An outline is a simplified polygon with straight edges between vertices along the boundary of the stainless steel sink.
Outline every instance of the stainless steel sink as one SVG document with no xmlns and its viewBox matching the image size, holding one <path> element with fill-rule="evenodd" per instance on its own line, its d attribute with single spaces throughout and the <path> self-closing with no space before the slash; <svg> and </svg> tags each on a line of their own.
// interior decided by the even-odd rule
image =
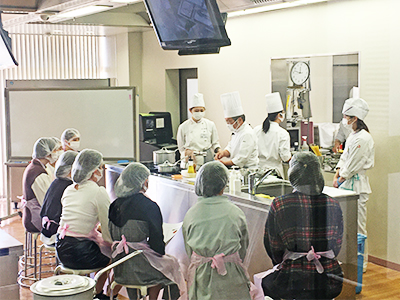
<svg viewBox="0 0 400 300">
<path fill-rule="evenodd" d="M 263 194 L 268 195 L 272 197 L 276 197 L 287 194 L 291 193 L 293 190 L 293 188 L 288 181 L 283 181 L 281 182 L 265 183 L 261 183 L 261 184 L 257 186 L 255 193 L 256 194 Z M 241 190 L 242 190 L 242 192 L 248 193 L 248 186 L 243 186 Z"/>
</svg>

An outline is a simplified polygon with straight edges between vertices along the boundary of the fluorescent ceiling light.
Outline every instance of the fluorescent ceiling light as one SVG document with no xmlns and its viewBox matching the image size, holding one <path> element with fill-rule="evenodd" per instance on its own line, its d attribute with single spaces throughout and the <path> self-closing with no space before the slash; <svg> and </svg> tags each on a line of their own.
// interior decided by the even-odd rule
<svg viewBox="0 0 400 300">
<path fill-rule="evenodd" d="M 228 17 L 235 17 L 245 15 L 258 13 L 276 10 L 294 7 L 300 6 L 317 3 L 323 2 L 327 2 L 329 0 L 296 0 L 298 1 L 280 3 L 276 4 L 269 5 L 253 8 L 248 9 L 234 12 L 228 13 Z"/>
<path fill-rule="evenodd" d="M 126 4 L 131 3 L 135 3 L 143 1 L 141 0 L 110 0 L 110 2 L 119 3 L 128 3 Z"/>
<path fill-rule="evenodd" d="M 53 16 L 56 18 L 64 18 L 62 19 L 74 18 L 92 14 L 107 10 L 108 10 L 113 7 L 112 6 L 102 5 L 93 5 L 89 6 L 83 7 L 77 9 L 59 13 Z"/>
</svg>

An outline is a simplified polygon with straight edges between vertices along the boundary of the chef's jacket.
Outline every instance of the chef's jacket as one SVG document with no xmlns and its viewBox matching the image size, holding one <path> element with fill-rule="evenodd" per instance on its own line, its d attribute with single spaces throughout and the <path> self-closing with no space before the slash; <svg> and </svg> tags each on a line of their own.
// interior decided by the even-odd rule
<svg viewBox="0 0 400 300">
<path fill-rule="evenodd" d="M 256 136 L 253 130 L 250 125 L 244 122 L 235 133 L 233 133 L 230 141 L 225 149 L 229 151 L 231 159 L 234 165 L 241 167 L 256 167 L 259 161 L 258 157 L 257 140 Z"/>
<path fill-rule="evenodd" d="M 339 176 L 346 179 L 339 188 L 355 191 L 357 193 L 363 193 L 370 194 L 371 190 L 368 179 L 366 175 L 366 171 L 374 166 L 374 142 L 371 136 L 365 129 L 357 132 L 353 132 L 347 137 L 345 149 L 337 165 L 339 169 Z"/>
<path fill-rule="evenodd" d="M 207 119 L 203 118 L 198 122 L 196 122 L 191 118 L 182 123 L 178 128 L 177 136 L 177 140 L 178 148 L 181 154 L 181 158 L 185 157 L 185 149 L 203 152 L 209 150 L 212 154 L 216 148 L 220 148 L 218 133 L 216 128 L 215 123 Z M 213 159 L 213 155 L 211 155 L 211 159 Z"/>
<path fill-rule="evenodd" d="M 289 133 L 276 122 L 270 122 L 270 127 L 266 134 L 264 133 L 261 125 L 255 127 L 254 131 L 257 137 L 258 150 L 259 156 L 259 165 L 261 169 L 265 169 L 272 168 L 276 170 L 282 178 L 284 175 L 282 161 L 288 162 L 291 157 L 290 146 L 290 137 Z"/>
<path fill-rule="evenodd" d="M 345 141 L 352 132 L 352 130 L 351 128 L 349 129 L 345 127 L 342 123 L 341 121 L 339 124 L 338 134 L 337 132 L 336 139 L 339 140 L 342 144 Z"/>
</svg>

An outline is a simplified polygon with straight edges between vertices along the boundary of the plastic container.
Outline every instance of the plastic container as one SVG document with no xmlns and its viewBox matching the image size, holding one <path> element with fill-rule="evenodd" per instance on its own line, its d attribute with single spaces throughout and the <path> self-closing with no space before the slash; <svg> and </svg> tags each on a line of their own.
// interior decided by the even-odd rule
<svg viewBox="0 0 400 300">
<path fill-rule="evenodd" d="M 302 141 L 301 152 L 307 152 L 309 151 L 309 147 L 307 143 L 307 136 L 302 136 Z"/>
<path fill-rule="evenodd" d="M 356 294 L 358 294 L 361 292 L 362 288 L 363 265 L 364 261 L 364 255 L 365 241 L 367 238 L 367 236 L 359 233 L 357 235 L 357 242 L 358 246 L 357 253 L 357 279 Z"/>
<path fill-rule="evenodd" d="M 230 172 L 229 183 L 229 191 L 230 193 L 234 193 L 240 191 L 241 187 L 241 174 L 238 168 L 233 166 Z"/>
</svg>

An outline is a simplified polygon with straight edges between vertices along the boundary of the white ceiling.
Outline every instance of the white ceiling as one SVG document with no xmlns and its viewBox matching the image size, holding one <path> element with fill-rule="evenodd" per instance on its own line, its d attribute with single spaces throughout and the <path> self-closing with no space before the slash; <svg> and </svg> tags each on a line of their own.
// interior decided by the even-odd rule
<svg viewBox="0 0 400 300">
<path fill-rule="evenodd" d="M 152 30 L 148 16 L 143 1 L 132 4 L 124 4 L 112 2 L 112 0 L 0 0 L 0 11 L 3 11 L 2 16 L 3 24 L 5 29 L 12 33 L 47 34 L 78 34 L 111 35 L 126 32 L 135 32 L 139 31 Z M 250 8 L 283 2 L 289 2 L 294 0 L 217 0 L 221 12 L 230 12 Z M 58 12 L 80 7 L 90 4 L 106 6 L 106 11 L 77 18 L 60 20 L 55 17 Z M 49 17 L 47 21 L 42 20 Z"/>
</svg>

